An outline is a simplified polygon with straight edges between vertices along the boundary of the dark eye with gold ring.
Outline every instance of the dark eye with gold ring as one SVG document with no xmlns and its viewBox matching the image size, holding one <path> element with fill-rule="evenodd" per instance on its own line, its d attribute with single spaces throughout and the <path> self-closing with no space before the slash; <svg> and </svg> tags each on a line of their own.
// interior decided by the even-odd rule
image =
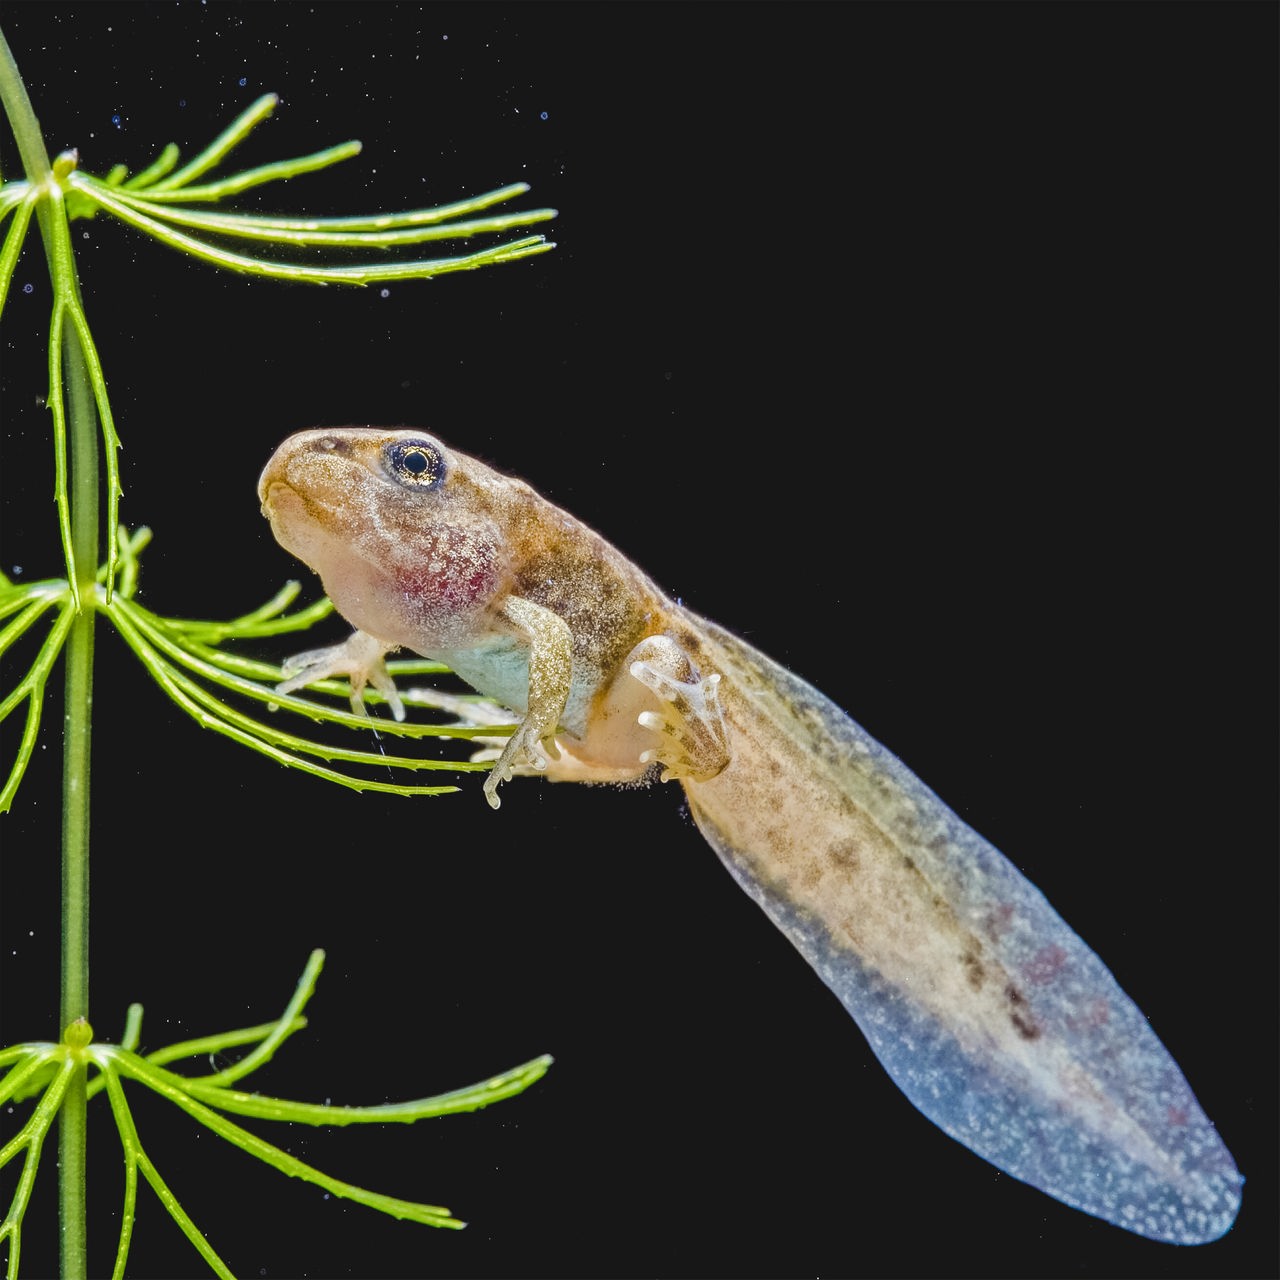
<svg viewBox="0 0 1280 1280">
<path fill-rule="evenodd" d="M 388 471 L 393 478 L 405 486 L 418 489 L 436 488 L 444 480 L 446 469 L 443 454 L 436 444 L 427 439 L 398 441 L 386 447 L 384 454 Z"/>
</svg>

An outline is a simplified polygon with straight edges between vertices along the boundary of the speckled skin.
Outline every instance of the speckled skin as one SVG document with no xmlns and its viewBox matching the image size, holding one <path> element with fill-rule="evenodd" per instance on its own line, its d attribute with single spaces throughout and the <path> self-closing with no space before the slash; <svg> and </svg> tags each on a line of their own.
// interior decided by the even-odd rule
<svg viewBox="0 0 1280 1280">
<path fill-rule="evenodd" d="M 345 671 L 357 695 L 366 680 L 391 688 L 381 664 L 385 651 L 400 646 L 446 663 L 474 687 L 524 716 L 484 788 L 496 808 L 498 782 L 537 767 L 556 781 L 629 781 L 658 773 L 683 785 L 696 823 L 737 880 L 792 940 L 859 1022 L 880 1059 L 915 1104 L 941 1127 L 1004 1170 L 1077 1207 L 1156 1240 L 1203 1244 L 1228 1230 L 1239 1206 L 1241 1178 L 1173 1060 L 1104 966 L 1014 867 L 828 699 L 738 638 L 668 600 L 655 584 L 600 536 L 529 488 L 421 432 L 346 428 L 303 432 L 284 442 L 262 473 L 259 495 L 278 541 L 318 572 L 334 605 L 359 630 L 346 645 L 312 655 L 286 688 Z"/>
</svg>

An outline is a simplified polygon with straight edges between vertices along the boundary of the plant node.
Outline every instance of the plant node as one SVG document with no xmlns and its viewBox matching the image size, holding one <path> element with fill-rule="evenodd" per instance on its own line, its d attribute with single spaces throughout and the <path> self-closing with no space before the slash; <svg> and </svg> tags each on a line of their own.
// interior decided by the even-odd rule
<svg viewBox="0 0 1280 1280">
<path fill-rule="evenodd" d="M 30 1201 L 42 1149 L 77 1072 L 93 1069 L 86 1089 L 89 1099 L 106 1090 L 125 1161 L 125 1192 L 113 1276 L 124 1275 L 131 1242 L 140 1173 L 205 1262 L 221 1277 L 233 1275 L 147 1156 L 123 1088 L 127 1079 L 167 1099 L 213 1133 L 281 1172 L 392 1216 L 433 1226 L 457 1229 L 466 1225 L 444 1207 L 391 1197 L 330 1176 L 228 1119 L 226 1113 L 317 1126 L 405 1122 L 479 1109 L 522 1092 L 546 1073 L 552 1060 L 547 1054 L 473 1085 L 440 1095 L 395 1104 L 349 1107 L 291 1101 L 229 1088 L 271 1059 L 284 1040 L 307 1024 L 301 1013 L 313 993 L 325 956 L 319 949 L 312 954 L 288 1006 L 274 1022 L 193 1039 L 140 1055 L 130 1048 L 140 1030 L 141 1007 L 132 1006 L 123 1044 L 92 1043 L 92 1028 L 84 1018 L 69 1024 L 60 1043 L 25 1043 L 0 1050 L 0 1068 L 9 1068 L 0 1081 L 0 1105 L 38 1098 L 25 1124 L 0 1150 L 0 1168 L 21 1155 L 23 1164 L 17 1187 L 0 1226 L 0 1241 L 8 1241 L 8 1275 L 18 1275 L 23 1221 Z M 165 1063 L 224 1052 L 247 1045 L 256 1046 L 231 1067 L 205 1076 L 188 1076 L 166 1069 Z"/>
</svg>

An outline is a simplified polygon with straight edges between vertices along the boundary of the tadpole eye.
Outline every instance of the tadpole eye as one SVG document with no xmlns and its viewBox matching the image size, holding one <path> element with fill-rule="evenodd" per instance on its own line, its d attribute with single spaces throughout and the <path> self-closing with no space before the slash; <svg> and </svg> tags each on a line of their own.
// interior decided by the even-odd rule
<svg viewBox="0 0 1280 1280">
<path fill-rule="evenodd" d="M 385 455 L 388 469 L 392 477 L 407 487 L 422 489 L 436 487 L 443 481 L 446 469 L 443 456 L 438 446 L 428 440 L 407 440 L 393 443 L 386 448 Z"/>
</svg>

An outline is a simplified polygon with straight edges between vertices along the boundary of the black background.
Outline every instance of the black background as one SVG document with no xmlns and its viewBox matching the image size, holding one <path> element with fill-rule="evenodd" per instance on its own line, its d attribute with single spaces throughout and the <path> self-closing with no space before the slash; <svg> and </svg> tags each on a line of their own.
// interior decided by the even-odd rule
<svg viewBox="0 0 1280 1280">
<path fill-rule="evenodd" d="M 671 591 L 809 678 L 849 711 L 1023 869 L 1114 970 L 1170 1047 L 1250 1179 L 1238 1227 L 1217 1246 L 1181 1250 L 1133 1238 L 1012 1181 L 944 1137 L 902 1099 L 834 999 L 719 867 L 669 787 L 638 793 L 514 782 L 494 815 L 471 778 L 460 796 L 411 802 L 339 792 L 194 729 L 104 629 L 97 685 L 92 1018 L 100 1038 L 117 1039 L 129 1001 L 145 1003 L 144 1046 L 268 1019 L 281 1009 L 312 946 L 329 950 L 310 1026 L 250 1083 L 269 1094 L 359 1103 L 442 1092 L 548 1051 L 557 1065 L 531 1093 L 483 1113 L 384 1131 L 260 1130 L 337 1176 L 449 1206 L 473 1225 L 455 1234 L 395 1222 L 264 1170 L 158 1102 L 136 1101 L 148 1150 L 240 1276 L 653 1275 L 1267 1276 L 1275 1274 L 1275 7 L 1270 5 L 737 5 L 9 4 L 2 21 L 53 150 L 76 146 L 86 169 L 141 168 L 171 138 L 189 156 L 263 91 L 283 101 L 240 156 L 249 165 L 361 137 L 363 157 L 241 205 L 332 214 L 433 205 L 520 179 L 558 210 L 555 252 L 514 266 L 378 291 L 276 285 L 214 271 L 101 218 L 74 226 L 84 289 L 124 441 L 125 522 L 153 526 L 142 599 L 170 615 L 238 615 L 299 573 L 256 511 L 256 474 L 280 438 L 312 424 L 418 424 L 524 478 L 609 536 Z M 3 1042 L 57 1035 L 57 698 L 28 781 L 3 824 Z M 58 572 L 44 393 L 47 274 L 33 241 L 8 304 L 3 351 L 3 567 L 34 577 Z M 202 1275 L 202 1264 L 144 1191 L 131 1275 Z M 95 1269 L 110 1267 L 120 1164 L 104 1112 L 93 1132 Z M 33 1276 L 55 1268 L 51 1151 L 24 1251 Z"/>
</svg>

